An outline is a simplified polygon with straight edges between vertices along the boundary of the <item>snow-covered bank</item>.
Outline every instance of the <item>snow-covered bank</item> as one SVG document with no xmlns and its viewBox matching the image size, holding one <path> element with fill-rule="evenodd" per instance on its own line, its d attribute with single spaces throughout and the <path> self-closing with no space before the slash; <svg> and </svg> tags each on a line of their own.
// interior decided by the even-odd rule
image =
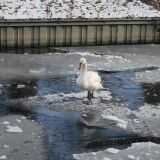
<svg viewBox="0 0 160 160">
<path fill-rule="evenodd" d="M 139 0 L 135 0 L 131 1 L 123 0 L 115 1 L 117 0 L 93 0 L 95 1 L 89 0 L 35 0 L 29 0 L 25 1 L 17 0 L 1 0 L 0 3 L 0 18 L 3 19 L 42 19 L 63 18 L 110 18 L 139 17 L 160 17 L 160 11 L 159 11 L 155 9 L 151 6 L 143 3 Z"/>
</svg>

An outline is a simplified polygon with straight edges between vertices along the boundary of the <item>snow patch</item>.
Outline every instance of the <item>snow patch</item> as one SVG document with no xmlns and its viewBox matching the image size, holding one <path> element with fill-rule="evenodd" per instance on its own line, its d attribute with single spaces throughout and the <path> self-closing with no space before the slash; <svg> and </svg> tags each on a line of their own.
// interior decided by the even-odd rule
<svg viewBox="0 0 160 160">
<path fill-rule="evenodd" d="M 153 83 L 160 82 L 160 69 L 156 69 L 158 70 L 149 71 L 141 72 L 136 73 L 134 77 L 134 80 L 138 82 Z"/>
<path fill-rule="evenodd" d="M 33 69 L 29 70 L 29 73 L 34 74 L 44 74 L 46 72 L 46 68 L 41 68 L 37 69 Z"/>
<path fill-rule="evenodd" d="M 26 119 L 26 117 L 22 116 L 21 119 Z"/>
<path fill-rule="evenodd" d="M 111 153 L 116 154 L 120 152 L 120 150 L 113 148 L 108 148 L 107 151 Z"/>
<path fill-rule="evenodd" d="M 154 105 L 144 104 L 144 106 L 141 106 L 139 109 L 139 111 L 132 111 L 134 115 L 135 113 L 136 117 L 140 118 L 138 119 L 143 119 L 151 117 L 160 117 L 160 106 L 159 105 L 155 106 Z"/>
<path fill-rule="evenodd" d="M 86 0 L 60 0 L 56 1 L 46 0 L 29 0 L 25 1 L 17 0 L 7 0 L 3 1 L 1 0 L 0 3 L 1 8 L 0 13 L 0 18 L 5 19 L 43 19 L 64 18 L 108 18 L 141 17 L 159 17 L 160 13 L 159 11 L 150 6 L 143 3 L 139 0 L 134 0 L 131 2 L 126 3 L 126 0 L 112 1 L 114 0 L 93 0 L 95 1 L 90 0 L 84 1 Z"/>
<path fill-rule="evenodd" d="M 55 102 L 62 102 L 64 100 L 69 100 L 70 98 L 74 98 L 81 99 L 87 96 L 87 93 L 85 92 L 80 92 L 78 93 L 65 93 L 67 94 L 62 93 L 50 95 L 48 95 L 41 97 L 41 98 L 45 99 L 43 100 L 50 103 Z M 108 91 L 98 91 L 100 92 L 96 92 L 94 96 L 96 97 L 94 98 L 101 98 L 107 100 L 111 100 L 112 98 L 111 93 Z M 30 100 L 37 98 L 39 98 L 37 96 L 35 97 L 30 97 Z"/>
<path fill-rule="evenodd" d="M 135 159 L 135 156 L 133 155 L 128 155 L 128 158 L 131 159 Z"/>
<path fill-rule="evenodd" d="M 87 56 L 100 57 L 101 57 L 101 55 L 93 54 L 95 53 L 85 52 L 70 52 L 65 55 L 76 55 L 85 56 L 83 57 Z"/>
<path fill-rule="evenodd" d="M 0 158 L 0 160 L 8 159 L 7 158 L 7 156 L 5 155 L 1 155 Z"/>
<path fill-rule="evenodd" d="M 9 121 L 5 121 L 0 124 L 8 125 L 11 123 Z"/>
<path fill-rule="evenodd" d="M 125 63 L 128 62 L 132 62 L 128 59 L 124 58 L 121 56 L 109 55 L 105 55 L 104 57 L 107 61 L 108 59 L 108 63 L 114 61 L 120 61 Z"/>
<path fill-rule="evenodd" d="M 21 120 L 20 119 L 16 119 L 17 122 L 20 123 L 21 123 Z"/>
<path fill-rule="evenodd" d="M 25 85 L 19 85 L 21 84 L 17 85 L 17 87 L 18 89 L 25 88 Z"/>
<path fill-rule="evenodd" d="M 106 119 L 112 120 L 118 122 L 117 125 L 117 126 L 121 128 L 126 129 L 127 127 L 128 122 L 127 122 L 123 120 L 118 118 L 119 117 L 108 115 L 102 114 L 102 117 Z"/>
<path fill-rule="evenodd" d="M 8 145 L 4 145 L 4 148 L 10 148 L 10 146 Z"/>
<path fill-rule="evenodd" d="M 96 153 L 94 152 L 92 152 L 92 155 L 96 155 Z"/>
<path fill-rule="evenodd" d="M 22 133 L 23 131 L 20 127 L 16 126 L 7 126 L 8 129 L 6 130 L 7 132 L 16 133 Z"/>
<path fill-rule="evenodd" d="M 107 157 L 103 158 L 103 160 L 112 160 L 109 158 L 105 158 Z"/>
</svg>

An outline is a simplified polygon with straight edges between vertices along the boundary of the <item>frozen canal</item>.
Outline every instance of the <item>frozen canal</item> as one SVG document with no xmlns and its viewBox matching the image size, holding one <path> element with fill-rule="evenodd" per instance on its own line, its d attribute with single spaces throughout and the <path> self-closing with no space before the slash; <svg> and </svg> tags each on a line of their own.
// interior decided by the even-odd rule
<svg viewBox="0 0 160 160">
<path fill-rule="evenodd" d="M 56 48 L 16 50 L 1 50 L 0 59 L 0 127 L 1 131 L 0 136 L 0 159 L 34 159 L 71 160 L 75 159 L 80 160 L 123 160 L 127 159 L 146 160 L 150 159 L 159 160 L 160 154 L 160 62 L 160 45 L 140 45 L 136 46 L 112 46 L 100 47 Z M 86 57 L 88 62 L 88 69 L 98 71 L 102 78 L 102 82 L 105 89 L 96 93 L 91 105 L 83 104 L 83 98 L 87 95 L 75 85 L 78 72 L 79 57 Z"/>
</svg>

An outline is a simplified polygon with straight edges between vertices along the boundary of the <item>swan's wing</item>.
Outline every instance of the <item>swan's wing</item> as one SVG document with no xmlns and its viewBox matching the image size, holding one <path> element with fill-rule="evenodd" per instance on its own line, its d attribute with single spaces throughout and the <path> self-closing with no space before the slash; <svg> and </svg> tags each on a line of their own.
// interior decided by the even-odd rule
<svg viewBox="0 0 160 160">
<path fill-rule="evenodd" d="M 97 72 L 89 71 L 87 73 L 87 77 L 88 81 L 97 82 L 101 82 L 101 78 L 98 74 Z"/>
<path fill-rule="evenodd" d="M 103 87 L 101 83 L 101 78 L 98 74 L 97 72 L 96 72 L 91 71 L 87 72 L 87 80 L 89 84 L 90 87 L 96 89 L 102 89 Z"/>
</svg>

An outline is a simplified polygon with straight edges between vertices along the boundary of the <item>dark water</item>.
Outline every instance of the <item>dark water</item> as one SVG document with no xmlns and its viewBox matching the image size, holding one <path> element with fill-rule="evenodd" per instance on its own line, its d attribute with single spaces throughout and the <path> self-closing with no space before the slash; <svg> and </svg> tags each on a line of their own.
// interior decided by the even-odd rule
<svg viewBox="0 0 160 160">
<path fill-rule="evenodd" d="M 38 54 L 53 53 L 57 53 L 55 52 L 61 53 L 65 53 L 70 52 L 65 49 L 51 48 L 46 47 L 45 49 L 45 47 L 39 48 L 34 47 L 36 48 L 31 48 L 27 47 L 29 48 L 0 48 L 0 53 L 4 53 L 15 54 L 26 54 L 24 53 L 33 54 Z"/>
<path fill-rule="evenodd" d="M 89 151 L 95 151 L 99 150 L 103 148 L 112 147 L 116 147 L 121 149 L 126 147 L 132 143 L 138 141 L 143 141 L 143 139 L 140 139 L 138 135 L 119 130 L 112 129 L 111 127 L 106 129 L 98 128 L 89 128 L 79 123 L 79 120 L 83 113 L 73 111 L 59 112 L 44 108 L 40 108 L 36 113 L 31 112 L 27 113 L 9 108 L 12 106 L 5 106 L 5 100 L 8 99 L 22 98 L 26 97 L 39 95 L 42 96 L 49 94 L 64 93 L 69 93 L 73 92 L 76 93 L 80 91 L 75 83 L 76 77 L 75 75 L 71 75 L 67 76 L 63 76 L 53 77 L 46 77 L 39 79 L 29 80 L 12 80 L 3 82 L 2 94 L 0 97 L 0 115 L 2 116 L 13 113 L 16 114 L 25 114 L 44 126 L 45 130 L 45 144 L 49 151 L 49 155 L 50 159 L 57 160 L 69 160 L 73 159 L 72 154 L 75 153 L 79 153 Z M 110 72 L 100 71 L 101 76 L 104 87 L 109 89 L 111 92 L 114 100 L 119 99 L 123 102 L 127 103 L 131 109 L 137 109 L 145 103 L 156 104 L 160 102 L 160 84 L 149 84 L 134 82 L 132 79 L 135 71 L 129 70 L 130 71 L 118 72 Z M 17 84 L 25 85 L 25 88 L 17 88 Z M 68 100 L 77 101 L 73 98 Z"/>
</svg>

